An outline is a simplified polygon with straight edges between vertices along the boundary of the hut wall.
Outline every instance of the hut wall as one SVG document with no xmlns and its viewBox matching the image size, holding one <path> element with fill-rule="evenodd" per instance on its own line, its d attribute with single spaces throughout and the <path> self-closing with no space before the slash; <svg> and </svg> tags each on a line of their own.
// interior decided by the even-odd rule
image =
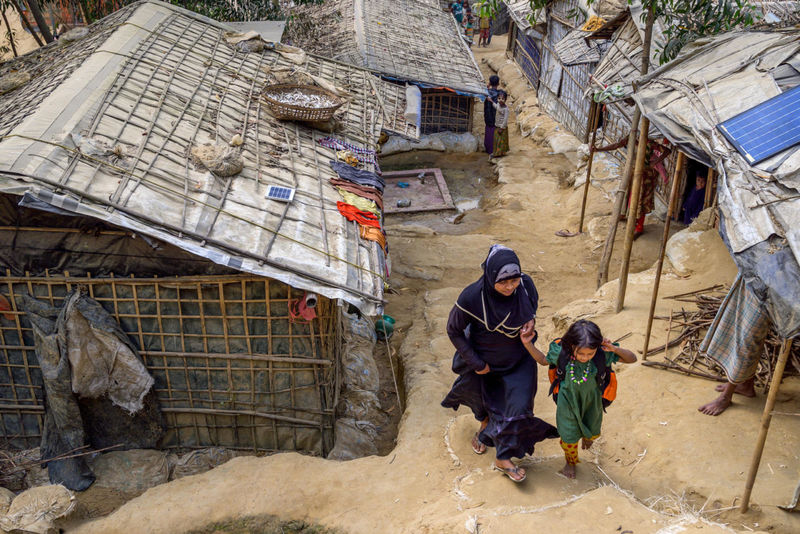
<svg viewBox="0 0 800 534">
<path fill-rule="evenodd" d="M 542 70 L 538 93 L 540 106 L 543 110 L 565 126 L 580 139 L 584 139 L 586 135 L 591 101 L 583 96 L 590 82 L 590 77 L 597 63 L 584 63 L 564 67 L 555 51 L 555 45 L 571 31 L 581 24 L 586 17 L 578 8 L 578 2 L 574 0 L 563 0 L 553 4 L 548 13 L 547 22 L 547 33 L 542 43 Z"/>
<path fill-rule="evenodd" d="M 541 45 L 536 40 L 514 25 L 513 32 L 510 32 L 510 44 L 513 58 L 533 88 L 539 87 L 539 82 L 541 67 Z"/>
<path fill-rule="evenodd" d="M 97 278 L 48 273 L 44 276 L 15 276 L 8 271 L 0 286 L 12 309 L 0 316 L 0 436 L 12 447 L 25 448 L 39 446 L 44 408 L 41 372 L 35 356 L 33 335 L 26 314 L 18 309 L 14 298 L 24 292 L 57 307 L 78 283 L 116 319 L 135 344 L 155 381 L 155 388 L 168 427 L 163 443 L 164 448 L 193 448 L 216 446 L 257 451 L 296 450 L 325 455 L 332 449 L 335 399 L 338 388 L 337 362 L 339 341 L 336 304 L 320 296 L 317 307 L 318 318 L 307 324 L 291 321 L 288 302 L 304 294 L 270 278 L 241 275 L 192 276 L 168 278 Z"/>
<path fill-rule="evenodd" d="M 472 126 L 473 98 L 460 95 L 451 91 L 434 89 L 422 89 L 421 134 L 430 134 L 444 131 L 463 132 L 470 131 Z"/>
</svg>

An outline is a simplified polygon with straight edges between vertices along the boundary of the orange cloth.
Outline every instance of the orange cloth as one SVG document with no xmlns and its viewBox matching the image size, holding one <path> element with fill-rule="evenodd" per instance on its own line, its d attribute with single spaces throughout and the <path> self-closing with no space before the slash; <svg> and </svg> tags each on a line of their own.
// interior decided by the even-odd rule
<svg viewBox="0 0 800 534">
<path fill-rule="evenodd" d="M 360 234 L 361 238 L 377 242 L 381 247 L 385 254 L 386 250 L 386 238 L 382 230 L 378 228 L 364 226 L 360 226 Z"/>
<path fill-rule="evenodd" d="M 380 222 L 377 216 L 372 213 L 359 210 L 356 206 L 339 201 L 337 201 L 337 208 L 342 215 L 349 221 L 355 221 L 363 226 L 374 227 L 380 230 Z"/>
</svg>

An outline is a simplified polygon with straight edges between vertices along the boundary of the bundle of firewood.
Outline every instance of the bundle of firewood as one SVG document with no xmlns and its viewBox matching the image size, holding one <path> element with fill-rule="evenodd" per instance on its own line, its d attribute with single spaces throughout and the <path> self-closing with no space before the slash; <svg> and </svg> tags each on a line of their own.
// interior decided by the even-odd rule
<svg viewBox="0 0 800 534">
<path fill-rule="evenodd" d="M 729 289 L 723 285 L 717 285 L 705 289 L 673 296 L 666 298 L 676 302 L 676 306 L 668 316 L 654 316 L 656 320 L 667 321 L 667 338 L 665 344 L 648 351 L 646 358 L 664 352 L 664 361 L 648 360 L 643 363 L 650 366 L 723 382 L 727 380 L 725 374 L 716 362 L 700 352 L 699 348 Z M 774 330 L 768 335 L 755 377 L 755 385 L 766 389 L 770 383 L 783 341 Z M 795 343 L 792 348 L 784 375 L 800 374 L 800 343 Z M 680 352 L 670 357 L 668 349 L 680 346 Z"/>
</svg>

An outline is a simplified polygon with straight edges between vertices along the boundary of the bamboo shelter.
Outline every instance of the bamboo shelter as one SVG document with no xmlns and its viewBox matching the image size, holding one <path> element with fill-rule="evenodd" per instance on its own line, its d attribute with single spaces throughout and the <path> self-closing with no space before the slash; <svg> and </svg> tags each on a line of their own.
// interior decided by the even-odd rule
<svg viewBox="0 0 800 534">
<path fill-rule="evenodd" d="M 343 344 L 342 309 L 351 306 L 367 316 L 382 313 L 387 261 L 380 243 L 363 238 L 356 223 L 347 221 L 337 210 L 339 195 L 329 181 L 339 176 L 331 165 L 342 145 L 357 155 L 365 173 L 377 168 L 374 149 L 382 130 L 414 136 L 417 127 L 405 120 L 405 90 L 375 77 L 366 70 L 306 54 L 300 50 L 241 36 L 222 24 L 168 4 L 150 1 L 131 5 L 92 25 L 79 41 L 48 46 L 0 67 L 0 77 L 12 75 L 21 83 L 0 97 L 0 243 L 2 259 L 0 334 L 0 433 L 18 448 L 35 445 L 41 434 L 43 389 L 29 319 L 18 305 L 24 293 L 49 306 L 59 306 L 71 291 L 83 290 L 110 314 L 138 350 L 151 376 L 166 422 L 165 447 L 190 448 L 217 445 L 254 451 L 299 450 L 325 455 L 333 446 Z M 336 92 L 345 101 L 330 124 L 311 124 L 276 120 L 260 96 L 265 87 L 285 80 L 287 73 Z M 316 301 L 315 318 L 298 317 L 299 302 Z M 222 151 L 217 161 L 200 157 L 209 147 Z M 276 185 L 294 194 L 281 197 L 270 193 Z"/>
<path fill-rule="evenodd" d="M 369 69 L 379 76 L 400 83 L 418 86 L 422 93 L 421 133 L 428 134 L 443 131 L 463 132 L 471 130 L 474 98 L 486 96 L 486 89 L 481 72 L 453 16 L 432 3 L 415 0 L 390 1 L 386 0 L 327 0 L 322 4 L 295 8 L 286 33 L 288 42 L 315 53 L 350 64 Z"/>
<path fill-rule="evenodd" d="M 533 88 L 538 88 L 541 74 L 541 55 L 543 34 L 537 29 L 543 29 L 544 20 L 538 21 L 537 28 L 533 28 L 529 19 L 533 12 L 529 0 L 505 1 L 511 21 L 511 26 L 508 33 L 508 42 L 507 49 L 514 60 Z"/>
</svg>

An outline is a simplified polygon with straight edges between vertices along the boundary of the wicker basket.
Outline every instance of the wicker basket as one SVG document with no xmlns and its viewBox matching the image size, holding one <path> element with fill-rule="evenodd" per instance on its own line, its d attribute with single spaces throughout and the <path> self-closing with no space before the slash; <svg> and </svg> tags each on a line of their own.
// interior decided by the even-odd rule
<svg viewBox="0 0 800 534">
<path fill-rule="evenodd" d="M 291 84 L 279 84 L 266 87 L 263 92 L 263 97 L 275 117 L 279 119 L 305 121 L 326 121 L 330 119 L 338 108 L 344 104 L 344 100 L 331 92 L 316 86 Z M 321 108 L 316 108 L 283 103 L 273 97 L 290 92 L 298 90 L 306 94 L 324 96 L 336 102 L 334 105 Z"/>
</svg>

